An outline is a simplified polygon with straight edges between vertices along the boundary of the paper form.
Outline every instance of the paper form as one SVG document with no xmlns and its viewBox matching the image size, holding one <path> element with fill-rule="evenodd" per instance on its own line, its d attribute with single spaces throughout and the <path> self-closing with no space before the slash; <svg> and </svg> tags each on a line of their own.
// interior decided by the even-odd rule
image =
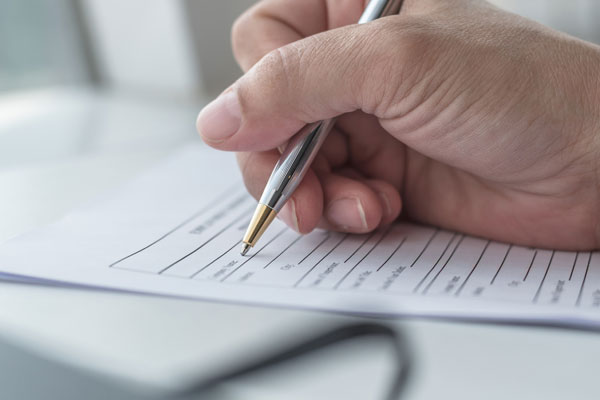
<svg viewBox="0 0 600 400">
<path fill-rule="evenodd" d="M 594 326 L 600 327 L 600 252 L 569 252 L 530 248 L 492 241 L 416 224 L 395 224 L 368 234 L 357 235 L 317 230 L 305 236 L 298 235 L 276 219 L 256 246 L 245 257 L 240 255 L 241 239 L 257 203 L 245 191 L 230 156 L 191 146 L 113 195 L 89 208 L 79 210 L 52 226 L 0 245 L 0 269 L 5 275 L 22 279 L 47 280 L 72 284 L 213 300 L 390 315 L 410 315 Z"/>
</svg>

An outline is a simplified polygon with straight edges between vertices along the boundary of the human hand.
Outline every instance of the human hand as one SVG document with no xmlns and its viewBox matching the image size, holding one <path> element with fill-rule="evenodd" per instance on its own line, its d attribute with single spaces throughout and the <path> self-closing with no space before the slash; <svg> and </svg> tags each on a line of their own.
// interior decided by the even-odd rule
<svg viewBox="0 0 600 400">
<path fill-rule="evenodd" d="M 600 67 L 600 47 L 560 33 L 477 0 L 405 0 L 401 13 L 362 25 L 355 25 L 367 1 L 359 0 L 263 0 L 239 18 L 233 29 L 234 54 L 246 73 L 198 116 L 197 127 L 206 142 L 217 149 L 236 151 L 247 189 L 258 198 L 279 156 L 278 148 L 307 123 L 341 115 L 309 172 L 279 216 L 301 234 L 319 227 L 350 232 L 367 232 L 403 216 L 421 222 L 463 232 L 524 245 L 573 249 L 588 249 L 600 247 Z"/>
</svg>

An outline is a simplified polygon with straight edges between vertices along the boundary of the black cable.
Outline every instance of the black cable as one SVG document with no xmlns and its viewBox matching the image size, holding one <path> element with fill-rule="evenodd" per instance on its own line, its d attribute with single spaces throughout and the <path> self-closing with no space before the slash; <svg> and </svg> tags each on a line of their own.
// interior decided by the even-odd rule
<svg viewBox="0 0 600 400">
<path fill-rule="evenodd" d="M 346 325 L 338 327 L 295 345 L 285 350 L 238 368 L 228 373 L 198 382 L 194 382 L 182 390 L 173 393 L 168 397 L 174 399 L 189 398 L 195 396 L 199 396 L 218 385 L 233 379 L 275 366 L 312 352 L 320 350 L 332 345 L 359 338 L 371 336 L 379 337 L 392 341 L 396 355 L 395 359 L 397 365 L 395 375 L 386 395 L 385 400 L 398 400 L 402 394 L 410 375 L 412 368 L 412 358 L 404 334 L 398 329 L 394 329 L 382 324 L 366 322 Z"/>
</svg>

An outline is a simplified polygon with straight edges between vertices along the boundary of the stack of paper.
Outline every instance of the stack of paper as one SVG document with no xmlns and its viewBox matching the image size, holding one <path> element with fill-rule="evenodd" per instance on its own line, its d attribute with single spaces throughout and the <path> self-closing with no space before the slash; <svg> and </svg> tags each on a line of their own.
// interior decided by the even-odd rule
<svg viewBox="0 0 600 400">
<path fill-rule="evenodd" d="M 242 237 L 256 203 L 244 190 L 231 156 L 191 146 L 114 194 L 87 208 L 78 210 L 52 226 L 0 245 L 0 270 L 8 277 L 213 300 L 385 315 L 410 315 L 468 319 L 480 319 L 600 327 L 600 253 L 570 252 L 535 249 L 496 242 L 429 227 L 409 224 L 396 224 L 366 235 L 353 235 L 322 231 L 300 236 L 277 220 L 247 257 L 242 257 L 239 252 Z"/>
</svg>

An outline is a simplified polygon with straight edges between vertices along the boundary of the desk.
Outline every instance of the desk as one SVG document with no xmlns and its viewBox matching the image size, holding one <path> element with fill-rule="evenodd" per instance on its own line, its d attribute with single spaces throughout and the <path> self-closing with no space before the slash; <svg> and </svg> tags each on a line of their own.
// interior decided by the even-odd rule
<svg viewBox="0 0 600 400">
<path fill-rule="evenodd" d="M 125 380 L 171 386 L 195 368 L 204 368 L 202 357 L 206 343 L 199 341 L 211 326 L 216 340 L 234 341 L 243 321 L 251 321 L 253 329 L 302 320 L 323 321 L 338 317 L 327 314 L 229 305 L 138 295 L 0 282 L 0 335 L 19 345 L 51 358 Z M 600 392 L 596 380 L 600 350 L 600 335 L 564 330 L 419 320 L 392 321 L 404 325 L 415 351 L 416 372 L 406 398 L 417 400 L 441 398 L 482 399 L 597 399 Z M 74 207 L 123 182 L 169 153 L 171 149 L 193 137 L 193 127 L 173 127 L 171 122 L 184 118 L 192 118 L 196 107 L 182 106 L 169 109 L 157 117 L 168 122 L 155 128 L 165 132 L 148 132 L 152 145 L 133 146 L 140 132 L 132 132 L 133 138 L 120 138 L 114 149 L 103 140 L 111 131 L 96 131 L 97 143 L 105 143 L 101 147 L 72 145 L 69 150 L 22 163 L 17 160 L 0 168 L 0 185 L 3 194 L 0 199 L 0 240 L 52 221 Z M 354 352 L 324 355 L 311 363 L 239 380 L 220 389 L 219 399 L 233 399 L 370 398 L 391 365 L 382 352 L 371 346 Z M 62 136 L 66 146 L 75 135 L 60 128 L 46 134 Z M 0 131 L 0 148 L 3 135 L 18 135 L 18 128 Z M 153 115 L 140 104 L 135 107 L 150 119 Z M 102 99 L 108 102 L 103 112 L 110 108 L 111 100 Z M 119 129 L 115 122 L 108 129 Z M 99 120 L 111 116 L 95 115 Z M 92 95 L 88 101 L 100 101 Z M 11 362 L 5 359 L 2 368 Z"/>
</svg>

